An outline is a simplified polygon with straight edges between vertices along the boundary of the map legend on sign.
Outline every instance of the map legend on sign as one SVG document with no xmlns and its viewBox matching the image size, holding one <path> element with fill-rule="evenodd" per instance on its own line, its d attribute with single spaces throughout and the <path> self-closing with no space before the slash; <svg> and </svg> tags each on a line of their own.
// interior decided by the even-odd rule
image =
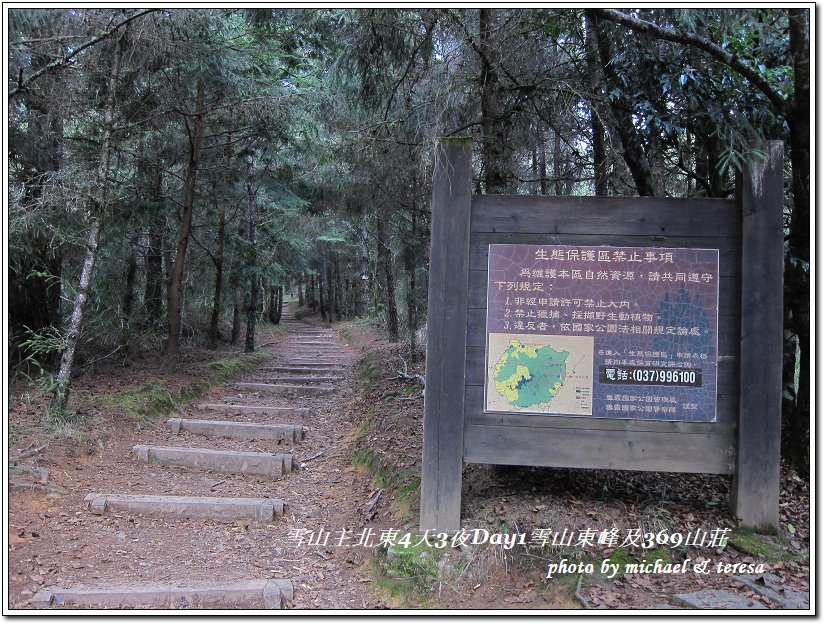
<svg viewBox="0 0 824 624">
<path fill-rule="evenodd" d="M 519 335 L 493 333 L 489 335 L 486 398 L 486 410 L 494 412 L 526 412 L 530 413 L 592 415 L 593 356 L 594 338 L 585 336 Z"/>
</svg>

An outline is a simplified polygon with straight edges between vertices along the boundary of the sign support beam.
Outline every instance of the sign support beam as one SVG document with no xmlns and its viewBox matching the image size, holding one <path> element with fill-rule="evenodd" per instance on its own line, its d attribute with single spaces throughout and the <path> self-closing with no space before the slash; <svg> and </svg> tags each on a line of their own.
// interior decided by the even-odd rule
<svg viewBox="0 0 824 624">
<path fill-rule="evenodd" d="M 740 393 L 736 473 L 731 494 L 732 508 L 740 525 L 775 530 L 778 524 L 779 496 L 782 379 L 783 303 L 783 143 L 771 140 L 765 146 L 766 157 L 753 163 L 743 175 L 741 192 L 742 222 L 742 239 Z"/>
<path fill-rule="evenodd" d="M 468 290 L 471 195 L 471 138 L 448 138 L 442 139 L 437 149 L 433 186 L 429 288 L 429 315 L 427 321 L 427 348 L 420 528 L 454 531 L 460 528 L 460 510 L 463 455 L 463 441 L 467 323 L 466 313 Z"/>
</svg>

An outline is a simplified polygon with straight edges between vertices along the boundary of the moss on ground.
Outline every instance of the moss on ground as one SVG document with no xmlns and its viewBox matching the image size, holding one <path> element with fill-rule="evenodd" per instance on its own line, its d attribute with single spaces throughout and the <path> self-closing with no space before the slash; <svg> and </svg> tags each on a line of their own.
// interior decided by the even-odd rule
<svg viewBox="0 0 824 624">
<path fill-rule="evenodd" d="M 438 559 L 443 557 L 443 551 L 427 545 L 419 536 L 412 536 L 409 544 L 384 547 L 376 549 L 373 562 L 377 589 L 390 603 L 403 608 L 417 608 L 426 607 L 436 591 L 444 571 L 438 564 Z"/>
<path fill-rule="evenodd" d="M 753 556 L 762 558 L 770 563 L 774 563 L 782 561 L 791 561 L 803 557 L 786 549 L 775 543 L 775 538 L 765 535 L 760 534 L 751 529 L 743 528 L 735 528 L 731 533 L 728 540 L 728 545 L 743 553 Z"/>
<path fill-rule="evenodd" d="M 138 419 L 148 419 L 177 412 L 179 408 L 165 384 L 164 379 L 151 379 L 136 386 L 127 389 L 101 398 L 102 403 L 106 406 L 121 410 Z"/>
<path fill-rule="evenodd" d="M 180 386 L 176 392 L 168 389 L 164 379 L 151 379 L 122 391 L 102 397 L 101 402 L 106 406 L 122 410 L 139 421 L 171 415 L 180 411 L 180 405 L 202 397 L 211 387 L 232 381 L 252 369 L 270 354 L 265 350 L 259 350 L 250 354 L 244 354 L 237 357 L 225 358 L 207 364 L 209 372 L 203 379 Z"/>
</svg>

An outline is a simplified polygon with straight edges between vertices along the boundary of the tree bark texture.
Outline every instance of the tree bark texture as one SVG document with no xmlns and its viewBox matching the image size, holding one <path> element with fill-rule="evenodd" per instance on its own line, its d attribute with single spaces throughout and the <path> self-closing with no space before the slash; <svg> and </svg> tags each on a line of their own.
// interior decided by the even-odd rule
<svg viewBox="0 0 824 624">
<path fill-rule="evenodd" d="M 133 240 L 130 246 L 130 251 L 127 261 L 126 279 L 122 304 L 121 329 L 120 344 L 127 353 L 129 350 L 129 329 L 131 325 L 133 313 L 135 297 L 135 284 L 138 268 L 138 261 L 137 240 Z"/>
<path fill-rule="evenodd" d="M 397 308 L 395 301 L 395 287 L 391 259 L 390 237 L 388 228 L 387 217 L 379 214 L 377 221 L 378 235 L 378 266 L 382 281 L 383 300 L 387 331 L 390 342 L 398 342 L 399 330 Z"/>
<path fill-rule="evenodd" d="M 788 251 L 785 263 L 785 324 L 787 339 L 784 346 L 784 378 L 785 398 L 783 407 L 786 457 L 803 473 L 808 475 L 810 466 L 810 389 L 811 379 L 810 370 L 811 326 L 810 309 L 810 211 L 810 62 L 808 9 L 788 9 L 790 42 L 790 51 L 794 72 L 794 94 L 787 110 L 787 118 L 790 131 L 790 154 L 792 169 L 793 208 L 788 239 Z M 797 336 L 799 369 L 797 389 L 795 383 L 796 340 L 792 338 Z"/>
<path fill-rule="evenodd" d="M 198 82 L 197 88 L 194 119 L 190 132 L 190 148 L 184 190 L 183 212 L 175 258 L 168 293 L 168 336 L 164 355 L 167 365 L 171 365 L 177 356 L 182 316 L 182 298 L 185 258 L 192 225 L 197 176 L 199 165 L 204 123 L 204 87 L 202 82 Z"/>
<path fill-rule="evenodd" d="M 323 283 L 324 279 L 324 266 L 322 263 L 317 274 L 318 305 L 322 319 L 326 321 L 326 296 L 324 292 L 324 287 Z"/>
<path fill-rule="evenodd" d="M 606 85 L 608 91 L 617 90 L 616 95 L 610 99 L 610 106 L 615 134 L 620 138 L 622 146 L 624 159 L 632 176 L 636 189 L 640 196 L 655 196 L 655 188 L 651 169 L 632 119 L 632 104 L 630 100 L 621 90 L 621 86 L 612 63 L 612 54 L 607 32 L 604 24 L 594 17 L 594 26 L 593 31 L 596 41 Z"/>
<path fill-rule="evenodd" d="M 218 333 L 223 284 L 224 255 L 225 241 L 226 211 L 226 201 L 221 201 L 218 222 L 218 230 L 215 256 L 214 254 L 215 274 L 215 281 L 213 303 L 209 331 L 209 345 L 211 349 L 217 349 Z M 232 148 L 232 141 L 230 132 L 224 154 L 224 165 L 228 171 L 231 164 Z"/>
<path fill-rule="evenodd" d="M 599 63 L 598 38 L 595 29 L 595 18 L 590 13 L 586 13 L 586 38 L 585 43 L 587 68 L 589 72 L 589 83 L 591 98 L 589 103 L 590 125 L 592 137 L 593 165 L 595 196 L 607 196 L 609 192 L 606 159 L 605 136 L 605 128 L 599 113 L 600 95 L 602 91 L 602 70 Z"/>
<path fill-rule="evenodd" d="M 96 191 L 87 205 L 87 214 L 90 224 L 85 255 L 78 287 L 74 301 L 73 310 L 65 337 L 65 348 L 62 355 L 50 411 L 53 418 L 64 415 L 70 393 L 72 368 L 74 363 L 75 351 L 82 328 L 83 316 L 96 263 L 101 232 L 107 204 L 107 183 L 113 131 L 113 123 L 117 84 L 125 42 L 125 38 L 121 37 L 116 44 L 107 85 L 107 93 L 104 114 L 104 124 L 101 140 L 100 157 L 97 175 Z"/>
<path fill-rule="evenodd" d="M 259 279 L 257 261 L 257 226 L 258 218 L 257 189 L 255 183 L 255 165 L 253 152 L 249 151 L 246 156 L 247 168 L 248 218 L 249 230 L 249 253 L 248 266 L 250 270 L 250 302 L 247 311 L 247 320 L 245 346 L 245 352 L 253 352 L 255 348 L 255 336 L 259 294 Z"/>
<path fill-rule="evenodd" d="M 482 158 L 484 170 L 485 192 L 489 194 L 501 194 L 510 191 L 511 173 L 507 149 L 508 130 L 511 123 L 505 106 L 503 90 L 495 60 L 501 55 L 497 45 L 496 28 L 496 8 L 480 8 L 479 13 L 479 50 L 481 65 L 479 80 L 481 95 Z"/>
</svg>

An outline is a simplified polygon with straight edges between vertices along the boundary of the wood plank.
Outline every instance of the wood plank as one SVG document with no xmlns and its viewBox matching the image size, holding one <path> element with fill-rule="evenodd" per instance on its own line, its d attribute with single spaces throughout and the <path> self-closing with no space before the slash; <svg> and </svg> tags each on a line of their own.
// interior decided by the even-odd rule
<svg viewBox="0 0 824 624">
<path fill-rule="evenodd" d="M 559 429 L 531 427 L 491 426 L 466 422 L 464 429 L 464 461 L 471 463 L 492 463 L 497 464 L 674 472 L 731 474 L 735 467 L 735 437 L 731 434 L 678 434 L 643 431 L 626 431 L 619 436 L 610 430 Z"/>
<path fill-rule="evenodd" d="M 705 236 L 738 238 L 740 230 L 740 216 L 736 200 L 631 197 L 533 196 L 474 196 L 472 208 L 472 232 L 504 232 L 525 233 L 544 232 L 554 234 L 622 234 L 656 236 Z"/>
<path fill-rule="evenodd" d="M 469 232 L 471 201 L 471 140 L 467 138 L 442 140 L 437 149 L 433 184 L 430 263 L 427 324 L 426 385 L 427 390 L 424 407 L 424 426 L 420 529 L 458 530 L 460 526 L 464 399 L 464 385 L 453 381 L 464 377 L 466 334 L 467 277 L 469 270 Z"/>
<path fill-rule="evenodd" d="M 740 258 L 740 242 L 738 238 L 688 237 L 652 237 L 617 235 L 563 235 L 496 233 L 475 233 L 472 237 L 470 247 L 470 270 L 488 270 L 488 249 L 490 243 L 507 244 L 532 244 L 573 245 L 587 248 L 600 246 L 690 248 L 719 249 L 719 269 L 721 277 L 740 276 L 741 271 Z"/>
<path fill-rule="evenodd" d="M 752 164 L 742 177 L 741 208 L 743 216 L 742 237 L 741 387 L 736 478 L 731 494 L 735 515 L 740 524 L 753 527 L 778 527 L 782 381 L 783 288 L 783 144 L 777 140 L 765 144 L 766 159 Z"/>
<path fill-rule="evenodd" d="M 485 413 L 466 407 L 465 424 L 492 426 L 527 427 L 546 429 L 575 429 L 581 431 L 644 432 L 667 433 L 674 435 L 733 435 L 736 429 L 735 422 L 719 423 L 695 423 L 676 421 L 634 420 L 599 418 L 571 417 L 541 415 Z"/>
<path fill-rule="evenodd" d="M 624 428 L 622 424 L 614 424 L 613 421 L 622 422 L 636 422 L 620 419 L 588 418 L 584 421 L 576 417 L 554 416 L 516 415 L 520 418 L 534 418 L 543 419 L 554 427 L 568 428 L 573 425 L 581 429 L 599 429 Z M 737 395 L 720 395 L 717 399 L 717 425 L 725 427 L 736 425 L 739 400 Z M 466 419 L 471 415 L 474 419 L 479 414 L 483 414 L 484 404 L 484 390 L 482 385 L 466 385 Z M 499 419 L 503 418 L 506 425 L 510 416 L 505 414 L 493 414 L 499 418 L 498 424 L 502 424 Z M 657 431 L 677 431 L 666 426 L 662 428 L 652 427 Z M 649 423 L 662 421 L 636 421 Z M 704 425 L 712 426 L 712 423 L 700 423 Z M 648 429 L 645 425 L 642 430 Z"/>
</svg>

